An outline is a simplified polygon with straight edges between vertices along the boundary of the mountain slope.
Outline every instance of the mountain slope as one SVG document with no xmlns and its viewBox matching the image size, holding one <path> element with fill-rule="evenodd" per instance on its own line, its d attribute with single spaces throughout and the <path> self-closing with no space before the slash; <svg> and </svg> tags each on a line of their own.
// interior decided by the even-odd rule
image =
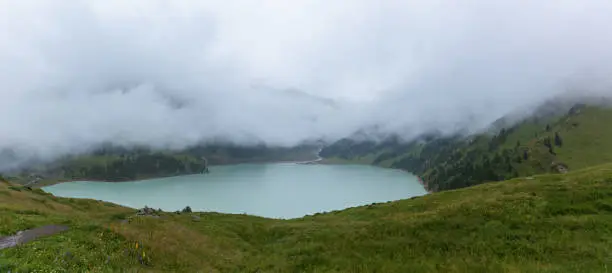
<svg viewBox="0 0 612 273">
<path fill-rule="evenodd" d="M 402 169 L 415 173 L 425 180 L 429 189 L 435 191 L 459 188 L 477 184 L 487 181 L 497 181 L 517 177 L 550 172 L 555 172 L 578 169 L 612 161 L 612 130 L 606 125 L 612 123 L 612 109 L 578 104 L 563 114 L 536 116 L 526 119 L 507 128 L 502 128 L 495 134 L 486 133 L 469 136 L 441 136 L 431 135 L 406 143 L 391 141 L 378 143 L 370 142 L 357 142 L 346 139 L 338 142 L 323 150 L 322 155 L 332 159 L 339 158 L 345 161 L 372 164 Z"/>
<path fill-rule="evenodd" d="M 50 224 L 67 225 L 68 231 L 31 242 L 20 247 L 0 250 L 0 272 L 36 270 L 44 272 L 112 272 L 122 270 L 152 272 L 606 272 L 612 265 L 612 165 L 608 164 L 565 174 L 551 174 L 481 185 L 458 190 L 446 191 L 412 199 L 366 206 L 291 220 L 276 220 L 250 216 L 209 213 L 160 213 L 160 217 L 134 216 L 135 210 L 99 201 L 53 197 L 41 191 L 0 183 L 0 236 L 13 234 L 20 230 Z"/>
</svg>

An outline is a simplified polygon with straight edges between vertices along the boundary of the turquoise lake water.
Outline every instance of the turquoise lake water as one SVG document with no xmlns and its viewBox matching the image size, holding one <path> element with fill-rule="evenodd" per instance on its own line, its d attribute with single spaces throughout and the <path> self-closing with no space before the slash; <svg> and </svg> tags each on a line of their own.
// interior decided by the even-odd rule
<svg viewBox="0 0 612 273">
<path fill-rule="evenodd" d="M 119 183 L 93 182 L 75 182 L 59 184 L 43 188 L 57 196 L 98 199 L 136 208 L 147 206 L 173 212 L 188 206 L 197 211 L 211 211 L 227 213 L 244 213 L 273 218 L 294 218 L 316 213 L 336 210 L 379 202 L 393 201 L 423 195 L 427 193 L 415 176 L 402 171 L 362 165 L 331 165 L 280 163 L 276 164 L 246 164 L 211 167 L 209 174 L 183 176 Z"/>
</svg>

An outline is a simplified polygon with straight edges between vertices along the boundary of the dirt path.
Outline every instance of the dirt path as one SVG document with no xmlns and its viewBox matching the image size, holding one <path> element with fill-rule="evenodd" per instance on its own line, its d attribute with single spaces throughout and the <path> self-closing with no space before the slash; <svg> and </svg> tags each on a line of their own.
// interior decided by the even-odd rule
<svg viewBox="0 0 612 273">
<path fill-rule="evenodd" d="M 69 228 L 65 226 L 53 225 L 44 226 L 24 231 L 19 231 L 16 235 L 4 237 L 0 237 L 0 250 L 3 249 L 12 247 L 32 241 L 38 238 L 55 234 L 68 230 Z"/>
</svg>

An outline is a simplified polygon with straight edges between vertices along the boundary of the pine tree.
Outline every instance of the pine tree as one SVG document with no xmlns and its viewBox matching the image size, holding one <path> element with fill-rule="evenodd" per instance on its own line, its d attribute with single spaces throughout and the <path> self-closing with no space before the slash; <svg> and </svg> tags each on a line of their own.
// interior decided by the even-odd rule
<svg viewBox="0 0 612 273">
<path fill-rule="evenodd" d="M 563 141 L 558 132 L 555 133 L 555 137 L 554 141 L 556 146 L 561 147 L 563 145 Z"/>
</svg>

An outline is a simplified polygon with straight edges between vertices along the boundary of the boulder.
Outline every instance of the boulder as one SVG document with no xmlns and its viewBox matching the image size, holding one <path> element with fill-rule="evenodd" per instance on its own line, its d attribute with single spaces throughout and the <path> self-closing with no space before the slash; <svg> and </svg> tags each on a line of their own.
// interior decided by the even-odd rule
<svg viewBox="0 0 612 273">
<path fill-rule="evenodd" d="M 569 171 L 569 167 L 565 164 L 561 162 L 553 162 L 551 165 L 551 170 L 555 172 L 557 172 L 563 174 L 567 173 Z"/>
<path fill-rule="evenodd" d="M 146 206 L 144 208 L 140 209 L 137 211 L 137 215 L 145 216 L 156 215 L 157 213 L 158 212 L 154 209 Z"/>
</svg>

